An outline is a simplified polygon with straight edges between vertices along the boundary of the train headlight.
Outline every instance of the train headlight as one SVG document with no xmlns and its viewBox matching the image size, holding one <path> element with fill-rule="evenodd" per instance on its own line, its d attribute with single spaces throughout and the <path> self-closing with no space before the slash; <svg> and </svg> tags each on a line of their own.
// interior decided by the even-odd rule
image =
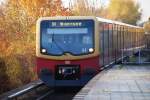
<svg viewBox="0 0 150 100">
<path fill-rule="evenodd" d="M 72 73 L 75 74 L 75 70 L 73 70 Z"/>
<path fill-rule="evenodd" d="M 46 49 L 42 49 L 42 53 L 46 53 Z"/>
<path fill-rule="evenodd" d="M 89 48 L 89 52 L 93 52 L 95 50 L 93 48 Z"/>
<path fill-rule="evenodd" d="M 63 73 L 62 72 L 60 68 L 59 70 L 59 74 Z"/>
<path fill-rule="evenodd" d="M 62 73 L 65 73 L 65 69 L 62 69 Z"/>
</svg>

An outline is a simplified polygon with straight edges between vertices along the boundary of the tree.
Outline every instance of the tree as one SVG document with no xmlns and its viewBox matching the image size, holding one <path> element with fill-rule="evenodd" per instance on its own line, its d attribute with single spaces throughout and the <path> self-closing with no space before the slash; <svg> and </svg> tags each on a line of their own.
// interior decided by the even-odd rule
<svg viewBox="0 0 150 100">
<path fill-rule="evenodd" d="M 150 16 L 149 19 L 144 25 L 145 32 L 146 32 L 150 34 Z"/>
<path fill-rule="evenodd" d="M 35 30 L 36 22 L 39 17 L 46 16 L 46 17 L 53 16 L 61 16 L 70 15 L 70 11 L 66 8 L 63 7 L 62 4 L 61 0 L 6 0 L 8 1 L 4 5 L 0 6 L 0 57 L 0 70 L 1 76 L 7 76 L 7 79 L 9 83 L 10 81 L 9 88 L 9 89 L 22 85 L 29 82 L 35 78 L 37 77 L 33 71 L 33 69 L 35 66 Z M 1 83 L 5 83 L 7 81 L 3 79 L 0 82 Z M 2 88 L 2 85 L 0 84 L 0 88 Z M 1 64 L 2 61 L 5 64 Z M 24 74 L 24 73 L 28 73 L 29 74 Z"/>
<path fill-rule="evenodd" d="M 10 82 L 9 83 L 8 75 L 6 73 L 7 70 L 4 59 L 3 60 L 0 56 L 0 80 L 1 78 L 0 83 L 0 94 L 2 94 L 4 92 L 8 91 Z"/>
<path fill-rule="evenodd" d="M 126 23 L 136 25 L 137 21 L 140 20 L 141 16 L 141 11 L 139 11 L 139 5 L 137 2 L 136 4 L 134 0 L 111 0 L 109 5 L 107 9 L 108 9 L 107 18 L 114 20 L 120 21 Z"/>
<path fill-rule="evenodd" d="M 62 1 L 60 0 L 31 0 L 33 1 L 29 0 L 19 0 L 21 5 L 22 5 L 23 9 L 24 7 L 25 9 L 30 16 L 34 16 L 38 17 L 43 16 L 65 16 L 70 15 L 70 12 L 68 12 L 68 9 L 63 7 L 62 5 Z"/>
<path fill-rule="evenodd" d="M 100 16 L 102 11 L 103 7 L 102 3 L 96 0 L 97 1 L 91 0 L 74 0 L 74 4 L 72 8 L 71 7 L 73 14 L 73 15 L 82 16 L 94 16 L 92 15 L 96 16 Z"/>
</svg>

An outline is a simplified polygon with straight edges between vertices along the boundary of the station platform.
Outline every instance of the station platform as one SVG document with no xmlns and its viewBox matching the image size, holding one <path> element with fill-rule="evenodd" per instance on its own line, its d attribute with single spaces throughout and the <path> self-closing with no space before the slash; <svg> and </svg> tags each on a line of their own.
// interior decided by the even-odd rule
<svg viewBox="0 0 150 100">
<path fill-rule="evenodd" d="M 97 75 L 90 81 L 89 81 L 87 85 L 80 90 L 73 99 L 74 100 L 150 100 L 150 65 L 116 65 L 112 67 L 112 68 L 104 70 Z"/>
</svg>

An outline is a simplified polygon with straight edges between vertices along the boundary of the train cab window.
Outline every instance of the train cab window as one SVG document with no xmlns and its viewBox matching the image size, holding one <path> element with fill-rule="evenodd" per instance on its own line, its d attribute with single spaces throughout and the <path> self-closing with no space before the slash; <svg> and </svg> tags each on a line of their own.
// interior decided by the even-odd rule
<svg viewBox="0 0 150 100">
<path fill-rule="evenodd" d="M 41 36 L 41 52 L 42 54 L 58 56 L 60 55 L 64 55 L 65 53 L 69 53 L 72 55 L 80 55 L 89 54 L 94 52 L 94 35 L 95 29 L 94 31 L 95 25 L 95 24 L 94 20 L 57 20 L 53 21 L 47 20 L 45 20 L 41 22 L 40 34 Z M 45 52 L 42 52 L 43 51 Z"/>
</svg>

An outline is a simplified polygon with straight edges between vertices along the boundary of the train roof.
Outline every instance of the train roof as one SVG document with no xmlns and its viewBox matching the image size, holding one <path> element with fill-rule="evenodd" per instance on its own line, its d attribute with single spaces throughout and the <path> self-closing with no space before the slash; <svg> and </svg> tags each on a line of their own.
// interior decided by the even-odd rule
<svg viewBox="0 0 150 100">
<path fill-rule="evenodd" d="M 55 19 L 73 19 L 71 18 L 76 19 L 85 19 L 89 18 L 90 19 L 91 18 L 96 19 L 100 22 L 108 23 L 113 24 L 122 25 L 130 27 L 139 28 L 143 28 L 141 27 L 132 25 L 121 22 L 112 20 L 99 17 L 91 16 L 56 16 L 54 17 L 43 17 L 39 18 L 39 21 L 45 19 L 50 19 L 48 18 Z"/>
<path fill-rule="evenodd" d="M 141 27 L 132 25 L 124 23 L 121 22 L 108 19 L 97 17 L 96 17 L 98 21 L 106 23 L 115 24 L 122 25 L 130 27 L 139 28 L 143 28 Z"/>
</svg>

